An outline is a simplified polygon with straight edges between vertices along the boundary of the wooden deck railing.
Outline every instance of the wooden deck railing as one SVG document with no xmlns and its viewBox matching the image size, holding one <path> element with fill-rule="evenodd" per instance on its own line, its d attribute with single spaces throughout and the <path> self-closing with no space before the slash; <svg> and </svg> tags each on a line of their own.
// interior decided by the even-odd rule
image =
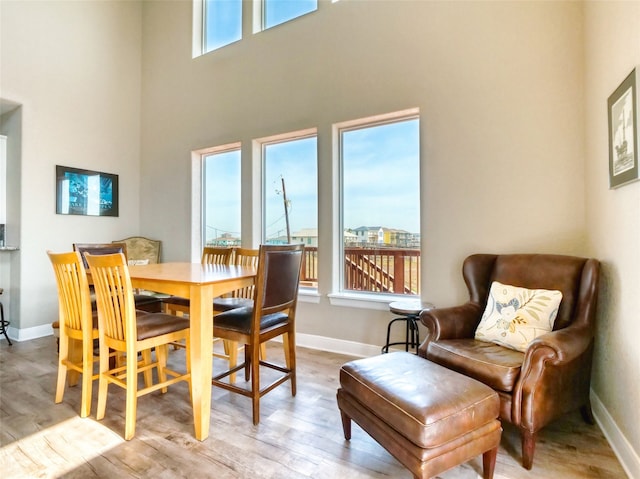
<svg viewBox="0 0 640 479">
<path fill-rule="evenodd" d="M 345 289 L 350 290 L 415 295 L 420 295 L 420 249 L 366 247 L 345 247 Z M 317 287 L 317 247 L 310 247 L 306 246 L 304 255 L 303 264 L 302 285 Z"/>
</svg>

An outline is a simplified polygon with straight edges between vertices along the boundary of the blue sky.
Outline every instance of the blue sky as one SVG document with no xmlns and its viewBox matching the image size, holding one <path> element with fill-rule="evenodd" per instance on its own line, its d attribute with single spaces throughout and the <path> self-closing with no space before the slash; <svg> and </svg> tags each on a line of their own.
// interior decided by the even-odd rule
<svg viewBox="0 0 640 479">
<path fill-rule="evenodd" d="M 417 119 L 343 132 L 344 194 L 344 226 L 349 229 L 364 226 L 381 226 L 419 233 L 419 121 Z M 306 138 L 301 140 L 267 145 L 264 173 L 265 214 L 266 236 L 270 238 L 286 234 L 281 178 L 285 179 L 287 198 L 290 202 L 289 218 L 291 234 L 304 228 L 317 228 L 317 138 Z M 207 231 L 211 237 L 217 237 L 223 231 L 240 234 L 240 151 L 215 155 L 206 170 L 206 180 L 211 196 L 207 198 Z"/>
<path fill-rule="evenodd" d="M 205 52 L 211 51 L 239 40 L 242 38 L 242 0 L 205 0 Z M 264 21 L 264 28 L 269 28 L 310 12 L 317 9 L 317 0 L 269 0 L 265 2 Z"/>
<path fill-rule="evenodd" d="M 349 228 L 356 228 L 360 226 L 381 226 L 419 233 L 419 120 L 410 120 L 380 126 L 344 132 L 342 140 L 343 158 L 343 178 L 344 227 Z"/>
<path fill-rule="evenodd" d="M 286 235 L 286 220 L 284 216 L 284 204 L 282 192 L 282 177 L 285 181 L 286 194 L 289 205 L 289 217 L 291 233 L 304 228 L 317 228 L 317 139 L 313 137 L 290 142 L 267 145 L 265 149 L 265 179 L 264 183 L 265 207 L 265 223 L 266 237 L 271 238 Z"/>
</svg>

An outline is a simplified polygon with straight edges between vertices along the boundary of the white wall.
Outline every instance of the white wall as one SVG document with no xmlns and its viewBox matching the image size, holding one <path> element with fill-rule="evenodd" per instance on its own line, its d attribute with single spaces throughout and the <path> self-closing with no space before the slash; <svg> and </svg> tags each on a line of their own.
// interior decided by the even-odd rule
<svg viewBox="0 0 640 479">
<path fill-rule="evenodd" d="M 423 296 L 437 305 L 455 304 L 467 295 L 460 272 L 463 257 L 473 252 L 549 252 L 581 254 L 585 253 L 582 15 L 580 2 L 321 2 L 317 12 L 264 32 L 247 35 L 242 41 L 196 59 L 191 59 L 191 6 L 189 2 L 145 2 L 143 9 L 143 85 L 141 227 L 152 236 L 162 240 L 166 260 L 190 259 L 190 151 L 238 141 L 243 142 L 245 201 L 244 235 L 253 235 L 248 208 L 260 194 L 248 192 L 255 181 L 249 164 L 251 139 L 313 127 L 318 127 L 320 217 L 319 234 L 321 303 L 300 305 L 300 332 L 377 345 L 383 343 L 389 312 L 330 306 L 326 296 L 333 276 L 332 238 L 341 233 L 332 230 L 333 192 L 331 124 L 414 107 L 421 109 Z"/>
<path fill-rule="evenodd" d="M 68 251 L 74 242 L 109 241 L 139 232 L 139 191 L 141 52 L 141 5 L 136 2 L 24 2 L 2 1 L 0 24 L 1 63 L 0 94 L 3 104 L 22 105 L 3 116 L 3 125 L 9 124 L 19 109 L 22 125 L 9 127 L 8 141 L 21 143 L 8 158 L 11 167 L 19 170 L 15 177 L 20 179 L 20 189 L 8 199 L 8 209 L 22 211 L 17 222 L 8 226 L 11 239 L 19 242 L 20 252 L 12 254 L 12 293 L 19 290 L 19 302 L 13 301 L 11 332 L 28 338 L 33 328 L 49 324 L 57 317 L 57 297 L 54 278 L 45 250 Z M 120 175 L 120 214 L 118 218 L 55 215 L 55 164 L 103 171 Z M 21 137 L 13 133 L 21 131 Z"/>
<path fill-rule="evenodd" d="M 611 436 L 610 440 L 627 466 L 630 477 L 640 477 L 640 350 L 637 337 L 640 305 L 640 181 L 612 190 L 608 186 L 608 146 L 607 99 L 634 67 L 640 68 L 640 2 L 586 2 L 585 7 L 585 32 L 586 70 L 585 74 L 586 122 L 587 222 L 590 254 L 602 261 L 603 284 L 601 290 L 593 380 L 592 386 L 597 398 L 606 408 L 600 420 L 614 422 L 621 431 L 621 436 Z"/>
</svg>

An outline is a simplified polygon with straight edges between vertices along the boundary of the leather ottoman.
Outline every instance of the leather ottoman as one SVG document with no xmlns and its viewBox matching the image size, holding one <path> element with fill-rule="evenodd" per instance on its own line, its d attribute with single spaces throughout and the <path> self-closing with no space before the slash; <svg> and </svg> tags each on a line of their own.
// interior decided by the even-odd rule
<svg viewBox="0 0 640 479">
<path fill-rule="evenodd" d="M 500 403 L 496 392 L 482 383 L 407 352 L 396 352 L 352 361 L 343 365 L 340 371 L 340 386 L 336 396 L 341 415 L 345 439 L 351 439 L 351 420 L 354 421 L 418 478 L 429 478 L 483 454 L 484 479 L 492 479 L 502 430 L 498 417 Z"/>
</svg>

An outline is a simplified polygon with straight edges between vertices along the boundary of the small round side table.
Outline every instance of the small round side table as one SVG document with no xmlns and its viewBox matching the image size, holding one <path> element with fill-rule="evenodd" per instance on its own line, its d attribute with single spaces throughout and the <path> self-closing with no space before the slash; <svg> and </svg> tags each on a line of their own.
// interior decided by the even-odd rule
<svg viewBox="0 0 640 479">
<path fill-rule="evenodd" d="M 427 302 L 423 302 L 419 300 L 405 300 L 392 302 L 389 305 L 390 312 L 399 316 L 390 321 L 387 328 L 386 342 L 382 349 L 382 353 L 388 353 L 390 346 L 404 345 L 406 353 L 410 347 L 416 350 L 420 344 L 418 324 L 420 313 L 424 310 L 435 308 L 433 304 Z M 390 342 L 391 326 L 398 321 L 405 321 L 405 342 Z"/>
<path fill-rule="evenodd" d="M 8 320 L 5 320 L 4 315 L 4 311 L 3 306 L 1 301 L 0 303 L 0 334 L 4 334 L 4 335 L 7 340 L 9 345 L 12 345 L 12 343 L 9 337 L 8 338 L 7 328 L 10 323 Z M 3 290 L 1 287 L 0 290 L 0 296 L 3 292 Z"/>
</svg>

